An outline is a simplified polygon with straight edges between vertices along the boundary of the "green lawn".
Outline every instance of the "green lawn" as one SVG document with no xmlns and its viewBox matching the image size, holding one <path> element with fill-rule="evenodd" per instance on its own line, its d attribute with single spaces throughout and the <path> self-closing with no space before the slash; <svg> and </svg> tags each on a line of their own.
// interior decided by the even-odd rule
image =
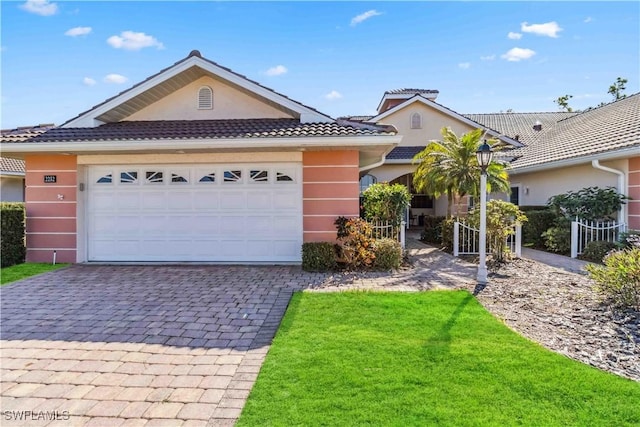
<svg viewBox="0 0 640 427">
<path fill-rule="evenodd" d="M 624 379 L 563 357 L 519 336 L 493 317 L 467 291 L 421 293 L 299 293 L 294 296 L 237 426 L 394 425 L 399 426 L 640 426 L 640 383 Z"/>
<path fill-rule="evenodd" d="M 24 263 L 0 269 L 0 285 L 4 285 L 22 279 L 39 274 L 58 269 L 66 266 L 69 264 L 58 264 L 54 265 L 45 263 Z"/>
</svg>

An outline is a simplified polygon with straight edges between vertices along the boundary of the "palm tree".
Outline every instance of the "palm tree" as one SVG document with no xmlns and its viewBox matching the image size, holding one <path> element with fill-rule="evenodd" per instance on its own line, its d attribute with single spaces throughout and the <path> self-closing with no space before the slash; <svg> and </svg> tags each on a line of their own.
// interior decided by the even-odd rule
<svg viewBox="0 0 640 427">
<path fill-rule="evenodd" d="M 413 180 L 416 190 L 438 197 L 446 193 L 448 203 L 447 210 L 447 217 L 451 217 L 451 209 L 455 197 L 463 197 L 468 194 L 475 196 L 479 195 L 480 168 L 477 162 L 476 152 L 483 141 L 484 132 L 480 128 L 458 137 L 448 126 L 441 129 L 442 141 L 434 140 L 430 141 L 426 148 L 414 156 L 413 162 L 418 164 Z M 498 191 L 509 192 L 510 188 L 505 164 L 494 160 L 487 169 L 487 191 Z M 495 145 L 497 141 L 489 139 L 489 143 Z"/>
</svg>

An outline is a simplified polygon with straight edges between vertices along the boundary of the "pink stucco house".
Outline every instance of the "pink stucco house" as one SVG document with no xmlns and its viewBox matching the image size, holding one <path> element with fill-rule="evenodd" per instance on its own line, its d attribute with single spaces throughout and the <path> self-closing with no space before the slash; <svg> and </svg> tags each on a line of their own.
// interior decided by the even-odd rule
<svg viewBox="0 0 640 427">
<path fill-rule="evenodd" d="M 55 251 L 58 262 L 198 261 L 287 263 L 301 261 L 301 243 L 335 239 L 335 217 L 359 215 L 359 172 L 380 163 L 401 140 L 393 127 L 340 122 L 202 57 L 196 50 L 180 61 L 59 126 L 26 141 L 15 142 L 2 138 L 2 154 L 26 161 L 27 262 L 50 262 Z"/>
</svg>

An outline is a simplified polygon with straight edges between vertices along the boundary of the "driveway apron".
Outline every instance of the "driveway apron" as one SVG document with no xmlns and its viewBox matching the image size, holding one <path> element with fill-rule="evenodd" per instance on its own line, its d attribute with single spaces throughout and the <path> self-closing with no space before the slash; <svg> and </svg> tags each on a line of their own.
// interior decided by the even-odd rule
<svg viewBox="0 0 640 427">
<path fill-rule="evenodd" d="M 305 287 L 322 276 L 305 273 L 295 266 L 261 267 L 235 266 L 97 266 L 76 265 L 0 288 L 1 308 L 0 330 L 1 334 L 1 423 L 4 427 L 23 425 L 165 426 L 232 425 L 239 416 L 293 292 Z"/>
</svg>

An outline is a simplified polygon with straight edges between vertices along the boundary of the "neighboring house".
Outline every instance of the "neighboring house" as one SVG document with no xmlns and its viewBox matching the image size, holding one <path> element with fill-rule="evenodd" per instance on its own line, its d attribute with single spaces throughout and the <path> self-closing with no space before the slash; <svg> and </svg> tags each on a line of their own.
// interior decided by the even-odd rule
<svg viewBox="0 0 640 427">
<path fill-rule="evenodd" d="M 5 157 L 0 157 L 0 200 L 6 202 L 23 202 L 25 193 L 25 169 L 23 160 Z M 30 138 L 38 135 L 53 127 L 53 124 L 43 124 L 36 126 L 22 127 L 15 129 L 0 130 L 1 140 L 14 141 L 24 141 Z"/>
<path fill-rule="evenodd" d="M 542 122 L 544 116 L 536 113 L 528 114 L 510 113 L 467 115 L 472 119 L 509 135 L 520 134 L 526 146 L 512 150 L 508 154 L 512 156 L 510 175 L 512 198 L 521 205 L 545 205 L 551 196 L 592 186 L 611 187 L 631 198 L 619 213 L 618 220 L 627 224 L 631 229 L 640 229 L 640 94 L 636 94 L 597 108 L 578 113 L 566 113 L 568 117 Z M 540 122 L 530 125 L 534 118 Z"/>
<path fill-rule="evenodd" d="M 51 261 L 55 250 L 58 262 L 113 261 L 202 261 L 280 263 L 301 261 L 301 243 L 336 239 L 334 221 L 337 216 L 358 216 L 359 173 L 382 161 L 401 139 L 392 127 L 340 122 L 202 57 L 197 50 L 184 59 L 57 127 L 21 143 L 2 138 L 1 147 L 3 155 L 26 160 L 27 261 Z"/>
</svg>

